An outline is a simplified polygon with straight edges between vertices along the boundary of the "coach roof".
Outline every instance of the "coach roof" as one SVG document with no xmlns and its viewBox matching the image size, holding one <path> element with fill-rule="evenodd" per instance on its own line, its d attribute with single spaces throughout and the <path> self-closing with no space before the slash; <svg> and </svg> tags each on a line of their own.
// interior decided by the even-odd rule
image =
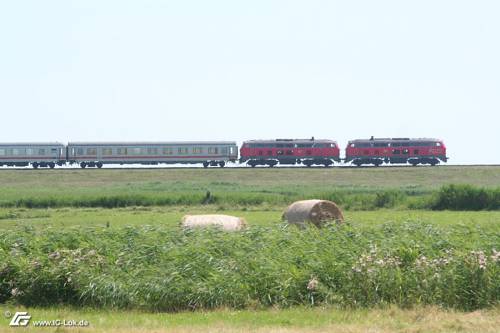
<svg viewBox="0 0 500 333">
<path fill-rule="evenodd" d="M 63 143 L 55 142 L 14 142 L 12 143 L 0 143 L 0 146 L 64 146 L 64 144 Z"/>
<path fill-rule="evenodd" d="M 160 145 L 236 145 L 236 142 L 232 141 L 171 141 L 169 142 L 69 142 L 67 146 L 119 146 L 117 145 L 124 146 L 128 145 L 133 146 L 137 146 Z"/>
</svg>

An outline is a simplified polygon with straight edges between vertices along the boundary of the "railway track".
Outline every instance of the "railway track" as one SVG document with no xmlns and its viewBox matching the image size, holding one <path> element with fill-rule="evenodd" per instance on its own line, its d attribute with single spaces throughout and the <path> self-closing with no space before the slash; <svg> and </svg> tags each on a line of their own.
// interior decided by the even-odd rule
<svg viewBox="0 0 500 333">
<path fill-rule="evenodd" d="M 418 168 L 432 168 L 469 167 L 500 167 L 500 164 L 449 164 L 445 165 L 434 166 L 424 165 L 417 166 L 405 165 L 389 165 L 376 167 L 371 165 L 367 166 L 337 165 L 327 167 L 321 166 L 317 166 L 305 167 L 301 165 L 293 166 L 276 166 L 272 168 L 264 166 L 252 168 L 248 166 L 227 165 L 223 168 L 217 167 L 212 167 L 206 169 L 202 166 L 135 166 L 131 165 L 125 166 L 109 167 L 105 166 L 101 169 L 92 168 L 84 169 L 75 166 L 57 167 L 54 169 L 46 168 L 34 169 L 30 167 L 0 167 L 0 172 L 9 170 L 22 171 L 44 171 L 51 172 L 56 170 L 63 171 L 88 170 L 91 172 L 97 170 L 170 170 L 189 169 L 212 170 L 239 169 L 257 170 L 260 169 L 273 170 L 288 169 L 295 169 L 299 168 L 304 170 L 311 169 L 374 169 L 405 168 L 415 169 Z"/>
</svg>

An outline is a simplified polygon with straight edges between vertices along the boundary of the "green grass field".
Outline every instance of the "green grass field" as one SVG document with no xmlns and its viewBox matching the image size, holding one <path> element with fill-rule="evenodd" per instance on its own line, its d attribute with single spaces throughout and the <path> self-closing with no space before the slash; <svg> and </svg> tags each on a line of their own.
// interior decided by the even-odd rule
<svg viewBox="0 0 500 333">
<path fill-rule="evenodd" d="M 100 207 L 111 208 L 131 206 L 195 206 L 206 202 L 207 191 L 211 193 L 209 203 L 228 209 L 257 206 L 281 207 L 298 199 L 317 198 L 334 200 L 347 210 L 364 210 L 384 207 L 388 208 L 399 207 L 403 208 L 427 207 L 432 196 L 440 187 L 447 184 L 466 183 L 494 191 L 493 195 L 500 199 L 500 167 L 429 167 L 411 168 L 407 167 L 355 169 L 351 168 L 307 169 L 298 168 L 278 169 L 165 169 L 143 170 L 139 169 L 105 170 L 0 170 L 0 207 L 52 208 L 61 207 Z"/>
<path fill-rule="evenodd" d="M 268 331 L 285 332 L 312 331 L 364 331 L 374 329 L 391 332 L 422 331 L 494 331 L 498 327 L 500 290 L 500 210 L 496 209 L 500 184 L 500 167 L 471 167 L 263 169 L 41 170 L 0 170 L 0 302 L 2 309 L 12 311 L 26 307 L 40 319 L 63 317 L 89 319 L 93 325 L 80 331 L 172 331 L 176 332 L 209 331 Z M 345 225 L 302 230 L 286 227 L 281 220 L 282 210 L 293 200 L 313 197 L 333 199 L 341 203 L 346 219 Z M 241 216 L 248 221 L 248 230 L 241 233 L 223 233 L 217 230 L 184 231 L 178 226 L 182 215 L 199 213 L 217 213 Z M 442 185 L 465 183 L 479 187 L 469 192 L 449 192 L 441 201 L 462 195 L 461 201 L 487 200 L 489 210 L 473 211 L 428 210 L 430 200 L 443 192 Z M 126 326 L 120 322 L 123 317 L 135 318 Z M 211 192 L 210 200 L 203 205 L 207 190 Z M 176 314 L 156 312 L 194 310 Z"/>
<path fill-rule="evenodd" d="M 289 309 L 249 310 L 227 310 L 169 313 L 152 313 L 133 311 L 117 311 L 86 309 L 59 308 L 20 308 L 16 310 L 27 310 L 32 316 L 31 326 L 27 328 L 6 328 L 10 318 L 0 317 L 0 332 L 7 332 L 127 332 L 189 333 L 198 332 L 264 332 L 285 333 L 308 332 L 339 332 L 343 333 L 368 332 L 404 333 L 413 332 L 440 333 L 447 332 L 496 333 L 500 324 L 500 308 L 464 313 L 451 310 L 445 310 L 435 307 L 408 309 L 401 309 L 394 307 L 378 309 L 338 309 L 330 307 L 300 307 Z M 32 326 L 35 321 L 57 319 L 87 320 L 90 326 L 83 328 L 37 328 Z M 14 307 L 0 306 L 1 313 L 14 311 Z"/>
</svg>

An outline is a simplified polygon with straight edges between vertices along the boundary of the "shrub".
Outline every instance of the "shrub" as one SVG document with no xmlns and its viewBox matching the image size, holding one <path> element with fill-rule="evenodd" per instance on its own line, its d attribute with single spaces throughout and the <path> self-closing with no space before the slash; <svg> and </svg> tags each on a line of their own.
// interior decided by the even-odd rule
<svg viewBox="0 0 500 333">
<path fill-rule="evenodd" d="M 493 210 L 500 209 L 500 188 L 492 189 L 481 188 L 463 184 L 450 184 L 442 187 L 434 196 L 430 204 L 430 208 L 437 210 L 442 210 L 446 209 L 453 210 Z"/>
</svg>

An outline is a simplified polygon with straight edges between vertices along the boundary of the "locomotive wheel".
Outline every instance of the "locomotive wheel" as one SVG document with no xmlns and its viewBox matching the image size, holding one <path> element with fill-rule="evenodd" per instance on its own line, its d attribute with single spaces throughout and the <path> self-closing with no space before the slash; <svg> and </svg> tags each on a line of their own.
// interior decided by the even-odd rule
<svg viewBox="0 0 500 333">
<path fill-rule="evenodd" d="M 203 167 L 206 168 L 210 165 L 209 164 L 208 162 L 203 162 Z"/>
<path fill-rule="evenodd" d="M 56 168 L 55 167 L 55 163 L 52 162 L 47 165 L 52 169 Z"/>
<path fill-rule="evenodd" d="M 85 162 L 81 162 L 83 163 L 80 163 L 80 167 L 83 169 L 87 166 Z"/>
<path fill-rule="evenodd" d="M 222 169 L 225 165 L 225 162 L 224 161 L 220 161 L 222 162 L 219 162 L 219 165 Z"/>
<path fill-rule="evenodd" d="M 96 164 L 97 168 L 100 168 L 98 169 L 102 168 L 103 165 L 102 162 L 97 162 Z"/>
</svg>

